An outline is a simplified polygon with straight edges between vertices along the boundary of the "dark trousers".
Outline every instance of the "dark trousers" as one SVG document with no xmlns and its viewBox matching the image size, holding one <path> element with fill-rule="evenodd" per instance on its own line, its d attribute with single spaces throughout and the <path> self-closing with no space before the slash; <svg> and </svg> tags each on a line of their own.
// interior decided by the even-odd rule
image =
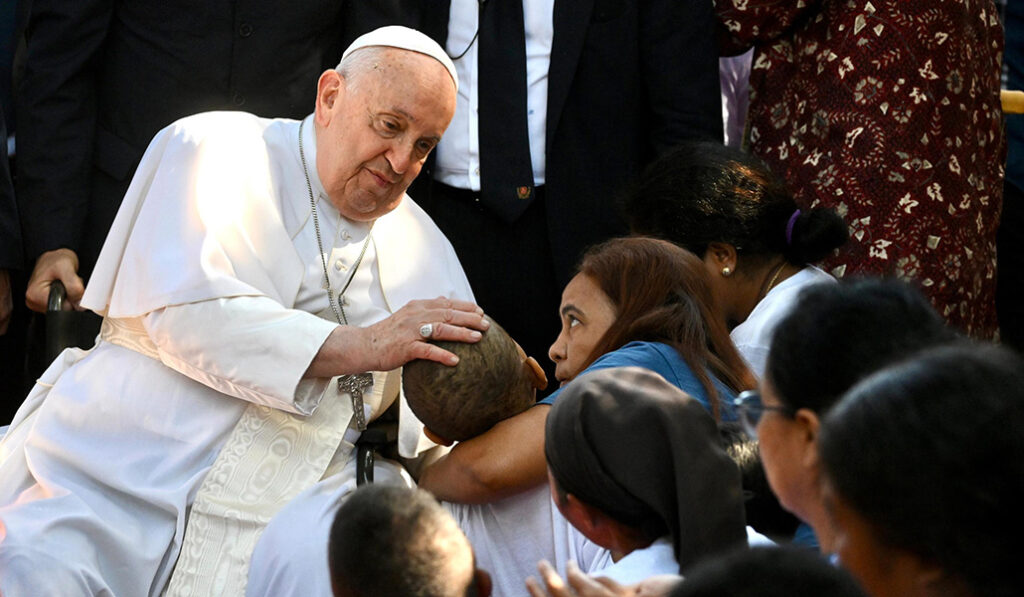
<svg viewBox="0 0 1024 597">
<path fill-rule="evenodd" d="M 538 394 L 544 396 L 556 387 L 553 374 L 554 368 L 546 353 L 560 331 L 559 310 L 561 291 L 555 277 L 545 213 L 543 188 L 538 188 L 536 198 L 517 221 L 507 224 L 484 208 L 477 200 L 478 193 L 433 182 L 427 192 L 421 186 L 414 198 L 429 214 L 451 242 L 467 275 L 478 304 L 520 344 L 528 355 L 535 357 L 544 368 L 549 378 L 549 390 Z"/>
<path fill-rule="evenodd" d="M 1003 343 L 1024 353 L 1024 191 L 1007 179 L 1004 185 L 1004 201 L 997 239 L 997 284 L 996 303 L 1000 329 L 1000 336 Z"/>
<path fill-rule="evenodd" d="M 31 313 L 25 305 L 24 297 L 27 278 L 27 273 L 14 270 L 11 274 L 11 285 L 14 308 L 7 333 L 0 337 L 0 426 L 7 425 L 26 396 L 34 379 L 29 379 L 26 373 L 26 352 L 31 344 L 28 342 Z"/>
<path fill-rule="evenodd" d="M 63 349 L 74 346 L 85 348 L 91 347 L 99 330 L 102 319 L 92 312 L 63 311 L 44 315 L 30 311 L 25 305 L 24 298 L 28 274 L 24 272 L 12 272 L 12 285 L 14 309 L 7 333 L 0 337 L 0 426 L 8 424 L 38 379 Z"/>
</svg>

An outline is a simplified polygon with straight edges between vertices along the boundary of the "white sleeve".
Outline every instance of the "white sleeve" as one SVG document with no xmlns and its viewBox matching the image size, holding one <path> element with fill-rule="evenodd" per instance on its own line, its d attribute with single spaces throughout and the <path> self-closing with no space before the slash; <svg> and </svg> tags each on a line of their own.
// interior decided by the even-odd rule
<svg viewBox="0 0 1024 597">
<path fill-rule="evenodd" d="M 164 364 L 198 382 L 230 396 L 273 408 L 304 415 L 312 414 L 330 379 L 302 377 L 327 337 L 338 325 L 305 312 L 285 308 L 272 299 L 260 296 L 236 296 L 167 307 L 150 312 L 143 317 L 143 323 Z"/>
</svg>

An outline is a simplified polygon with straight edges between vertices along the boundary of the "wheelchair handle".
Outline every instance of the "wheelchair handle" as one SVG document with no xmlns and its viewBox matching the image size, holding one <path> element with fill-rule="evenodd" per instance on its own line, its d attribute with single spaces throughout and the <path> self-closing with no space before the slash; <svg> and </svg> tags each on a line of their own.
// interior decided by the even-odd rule
<svg viewBox="0 0 1024 597">
<path fill-rule="evenodd" d="M 47 309 L 48 312 L 58 311 L 62 311 L 67 297 L 66 289 L 60 280 L 54 280 L 51 284 L 49 291 Z"/>
</svg>

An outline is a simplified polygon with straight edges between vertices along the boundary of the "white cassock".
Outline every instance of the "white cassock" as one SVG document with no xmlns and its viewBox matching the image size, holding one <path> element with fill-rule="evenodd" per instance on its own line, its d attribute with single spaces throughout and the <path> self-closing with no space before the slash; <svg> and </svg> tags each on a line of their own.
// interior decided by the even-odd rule
<svg viewBox="0 0 1024 597">
<path fill-rule="evenodd" d="M 335 323 L 312 314 L 329 312 L 305 179 L 298 153 L 298 121 L 260 119 L 244 113 L 208 113 L 185 118 L 158 133 L 145 154 L 116 219 L 82 304 L 106 317 L 100 339 L 92 351 L 67 350 L 54 362 L 21 407 L 0 447 L 0 592 L 7 597 L 26 595 L 160 595 L 179 560 L 190 563 L 174 594 L 239 594 L 245 582 L 249 546 L 272 515 L 296 493 L 346 466 L 356 432 L 349 428 L 352 404 L 328 380 L 301 378 Z M 406 198 L 397 209 L 376 221 L 365 256 L 346 294 L 345 312 L 353 325 L 372 325 L 412 299 L 444 296 L 472 300 L 472 293 L 450 244 L 419 207 Z M 315 195 L 331 285 L 337 292 L 351 273 L 370 227 L 343 219 L 327 200 L 315 169 L 315 142 L 311 118 L 307 118 L 303 142 Z M 398 449 L 410 458 L 432 446 L 402 399 Z M 186 516 L 198 492 L 206 518 L 198 531 Z M 379 383 L 366 399 L 374 417 L 386 406 Z M 215 563 L 199 549 L 206 545 L 224 546 Z M 197 549 L 178 557 L 191 536 Z"/>
</svg>

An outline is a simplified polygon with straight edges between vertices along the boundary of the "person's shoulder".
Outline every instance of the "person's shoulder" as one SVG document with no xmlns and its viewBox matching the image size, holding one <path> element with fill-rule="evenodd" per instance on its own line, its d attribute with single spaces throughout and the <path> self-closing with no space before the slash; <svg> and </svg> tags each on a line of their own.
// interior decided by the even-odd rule
<svg viewBox="0 0 1024 597">
<path fill-rule="evenodd" d="M 257 164 L 266 163 L 268 159 L 269 143 L 266 132 L 284 120 L 266 119 L 245 112 L 215 111 L 195 114 L 181 118 L 159 131 L 150 143 L 140 165 L 139 171 L 145 172 L 156 163 L 166 167 L 183 167 L 215 170 L 221 173 L 219 179 L 226 180 L 229 175 L 237 175 L 239 180 L 251 180 Z"/>
<path fill-rule="evenodd" d="M 666 537 L 662 537 L 647 547 L 634 550 L 605 569 L 596 571 L 593 575 L 609 578 L 621 584 L 634 584 L 656 575 L 665 574 L 678 574 L 679 566 L 676 560 L 671 540 Z"/>
<path fill-rule="evenodd" d="M 635 341 L 626 344 L 615 350 L 598 357 L 584 372 L 620 367 L 634 366 L 641 367 L 654 371 L 678 386 L 679 370 L 681 366 L 688 374 L 689 370 L 674 347 L 660 342 L 642 341 Z"/>
<path fill-rule="evenodd" d="M 673 368 L 672 363 L 680 360 L 675 349 L 668 345 L 659 342 L 635 341 L 626 344 L 619 348 L 600 356 L 579 375 L 594 371 L 613 368 L 634 366 L 649 369 L 663 376 L 673 375 Z M 562 389 L 558 389 L 538 403 L 538 405 L 552 405 L 556 400 Z"/>
<path fill-rule="evenodd" d="M 254 139 L 262 137 L 263 132 L 274 120 L 261 118 L 249 113 L 233 111 L 212 111 L 195 114 L 178 119 L 163 129 L 161 133 L 169 135 L 183 141 L 188 141 L 198 144 L 205 141 L 220 140 L 242 143 L 247 143 Z"/>
<path fill-rule="evenodd" d="M 808 286 L 823 283 L 837 283 L 837 281 L 833 276 L 813 265 L 807 265 L 787 279 L 782 281 L 769 295 L 774 294 L 783 296 L 787 296 L 798 293 Z"/>
<path fill-rule="evenodd" d="M 801 271 L 794 275 L 794 277 L 800 277 L 802 285 L 814 283 L 836 283 L 838 282 L 835 277 L 821 269 L 812 265 L 806 265 Z"/>
<path fill-rule="evenodd" d="M 587 370 L 594 370 L 630 366 L 639 366 L 653 371 L 661 375 L 676 385 L 680 385 L 680 379 L 692 377 L 692 373 L 675 348 L 670 345 L 661 342 L 645 341 L 634 341 L 627 344 L 598 358 Z"/>
<path fill-rule="evenodd" d="M 429 247 L 450 247 L 450 243 L 440 229 L 425 211 L 406 194 L 395 209 L 379 218 L 374 224 L 374 233 L 384 235 L 390 233 L 398 233 L 409 241 L 419 242 Z"/>
<path fill-rule="evenodd" d="M 383 219 L 396 213 L 396 217 L 400 217 L 414 221 L 420 226 L 432 233 L 442 234 L 439 228 L 433 220 L 421 206 L 410 196 L 406 193 L 396 209 L 382 217 Z"/>
<path fill-rule="evenodd" d="M 379 272 L 382 280 L 395 281 L 389 293 L 401 305 L 413 299 L 441 295 L 459 299 L 473 301 L 474 295 L 457 256 L 450 242 L 423 210 L 405 195 L 395 209 L 377 219 L 373 225 L 374 244 L 377 250 Z M 428 288 L 432 288 L 427 295 L 419 294 Z"/>
<path fill-rule="evenodd" d="M 730 334 L 736 345 L 767 345 L 774 327 L 789 311 L 797 301 L 802 291 L 807 287 L 818 284 L 833 284 L 838 283 L 833 276 L 814 266 L 807 266 L 782 282 L 766 296 L 757 303 L 746 320 L 734 328 Z"/>
<path fill-rule="evenodd" d="M 598 357 L 588 369 L 601 369 L 625 366 L 648 365 L 652 360 L 656 361 L 671 357 L 677 354 L 674 348 L 664 343 L 644 341 L 635 341 L 626 344 L 615 350 Z"/>
</svg>

